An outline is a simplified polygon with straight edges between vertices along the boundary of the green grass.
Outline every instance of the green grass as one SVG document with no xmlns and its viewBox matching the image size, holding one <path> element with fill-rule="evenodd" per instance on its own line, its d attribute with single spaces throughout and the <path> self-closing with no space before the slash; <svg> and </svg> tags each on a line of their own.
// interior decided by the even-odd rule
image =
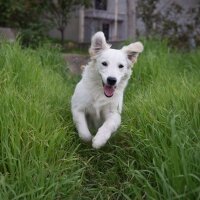
<svg viewBox="0 0 200 200">
<path fill-rule="evenodd" d="M 127 200 L 138 199 L 200 199 L 200 50 L 190 53 L 180 53 L 167 48 L 164 42 L 153 41 L 144 41 L 145 51 L 140 57 L 138 62 L 135 66 L 133 75 L 125 94 L 125 100 L 122 117 L 122 124 L 118 132 L 102 150 L 93 150 L 90 145 L 83 144 L 77 136 L 71 117 L 70 106 L 70 99 L 78 78 L 72 76 L 66 73 L 65 66 L 57 50 L 45 46 L 36 50 L 22 49 L 18 43 L 13 44 L 1 43 L 0 48 L 0 199 L 6 200 L 15 199 L 49 200 L 74 199 L 86 200 L 93 199 Z"/>
</svg>

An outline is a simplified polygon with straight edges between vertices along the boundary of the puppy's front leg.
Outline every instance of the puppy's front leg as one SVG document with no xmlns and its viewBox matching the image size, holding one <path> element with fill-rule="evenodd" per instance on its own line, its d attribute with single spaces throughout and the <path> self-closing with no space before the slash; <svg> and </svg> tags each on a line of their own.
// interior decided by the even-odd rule
<svg viewBox="0 0 200 200">
<path fill-rule="evenodd" d="M 73 120 L 75 123 L 79 136 L 83 141 L 87 142 L 91 141 L 92 137 L 92 136 L 88 128 L 88 126 L 86 120 L 85 113 L 82 111 L 81 111 L 74 109 L 73 111 L 72 109 L 73 119 Z"/>
<path fill-rule="evenodd" d="M 106 115 L 106 119 L 102 126 L 99 128 L 97 133 L 95 137 L 93 138 L 92 143 L 93 148 L 99 149 L 101 147 L 106 144 L 106 143 L 111 136 L 113 132 L 115 132 L 119 126 L 121 122 L 121 117 L 119 113 L 113 113 L 111 112 Z"/>
</svg>

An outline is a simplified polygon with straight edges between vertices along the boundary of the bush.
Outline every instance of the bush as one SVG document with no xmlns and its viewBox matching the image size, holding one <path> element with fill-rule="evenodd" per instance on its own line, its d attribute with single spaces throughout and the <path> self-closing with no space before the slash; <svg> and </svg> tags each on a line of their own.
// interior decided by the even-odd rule
<svg viewBox="0 0 200 200">
<path fill-rule="evenodd" d="M 26 46 L 31 46 L 33 47 L 38 46 L 39 43 L 45 39 L 46 39 L 47 29 L 48 24 L 42 19 L 42 13 L 45 11 L 46 7 L 46 1 L 38 0 L 33 0 L 25 1 L 27 0 L 13 1 L 12 0 L 6 1 L 0 0 L 0 26 L 9 27 L 15 28 L 19 30 L 20 35 L 22 44 Z"/>
<path fill-rule="evenodd" d="M 176 3 L 172 3 L 163 8 L 158 9 L 158 0 L 145 0 L 143 1 L 139 1 L 138 6 L 138 17 L 141 18 L 145 25 L 146 29 L 147 36 L 149 37 L 153 36 L 154 37 L 156 36 L 160 38 L 167 38 L 171 46 L 174 46 L 180 48 L 188 48 L 193 49 L 200 44 L 200 17 L 199 19 L 200 13 L 200 2 L 196 7 L 185 10 L 180 4 Z"/>
</svg>

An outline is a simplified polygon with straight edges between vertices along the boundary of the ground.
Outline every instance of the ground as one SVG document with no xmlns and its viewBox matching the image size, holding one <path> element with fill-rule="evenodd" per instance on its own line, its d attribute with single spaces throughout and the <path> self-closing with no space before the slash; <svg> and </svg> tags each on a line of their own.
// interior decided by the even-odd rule
<svg viewBox="0 0 200 200">
<path fill-rule="evenodd" d="M 79 75 L 79 73 L 80 75 L 82 71 L 81 67 L 87 64 L 89 60 L 89 56 L 85 55 L 77 54 L 65 54 L 67 53 L 63 54 L 63 56 L 66 62 L 67 62 L 67 66 L 68 66 L 71 73 Z"/>
</svg>

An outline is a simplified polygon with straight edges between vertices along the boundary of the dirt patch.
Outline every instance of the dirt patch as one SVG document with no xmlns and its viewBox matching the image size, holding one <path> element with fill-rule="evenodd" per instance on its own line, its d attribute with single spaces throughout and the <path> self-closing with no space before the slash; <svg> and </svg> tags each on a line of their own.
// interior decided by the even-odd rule
<svg viewBox="0 0 200 200">
<path fill-rule="evenodd" d="M 77 74 L 81 74 L 82 70 L 81 68 L 83 67 L 80 67 L 87 64 L 89 60 L 89 56 L 77 54 L 63 54 L 63 56 L 66 62 L 68 67 L 71 72 L 71 73 L 79 75 Z"/>
</svg>

